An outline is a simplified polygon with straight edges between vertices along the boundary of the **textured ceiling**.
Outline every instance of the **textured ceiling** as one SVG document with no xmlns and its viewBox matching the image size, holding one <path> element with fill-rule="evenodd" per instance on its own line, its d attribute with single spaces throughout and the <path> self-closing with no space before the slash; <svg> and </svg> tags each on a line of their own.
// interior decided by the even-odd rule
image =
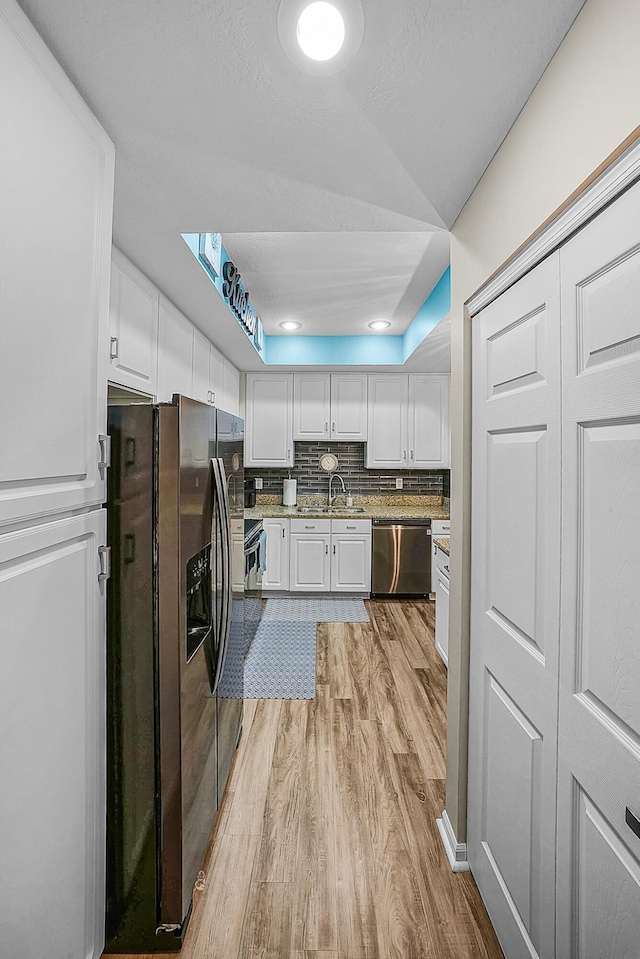
<svg viewBox="0 0 640 959">
<path fill-rule="evenodd" d="M 569 28 L 584 0 L 402 0 L 362 0 L 365 24 L 363 42 L 353 61 L 336 76 L 320 78 L 300 72 L 284 54 L 277 32 L 278 0 L 24 0 L 20 3 L 116 144 L 115 243 L 244 370 L 260 364 L 213 300 L 215 295 L 179 236 L 183 232 L 219 231 L 225 235 L 245 233 L 382 232 L 395 244 L 394 234 L 449 228 Z M 237 264 L 243 274 L 261 272 L 260 251 L 254 244 L 255 262 Z M 413 295 L 420 280 L 429 294 L 428 270 L 408 283 Z M 411 251 L 415 261 L 421 254 L 418 242 Z"/>
<path fill-rule="evenodd" d="M 392 323 L 386 333 L 399 335 L 406 330 L 425 300 L 425 292 L 433 288 L 449 264 L 449 238 L 447 232 L 345 232 L 297 233 L 224 234 L 225 248 L 235 263 L 242 264 L 242 281 L 257 306 L 267 335 L 282 334 L 279 323 L 290 318 L 302 322 L 301 334 L 316 335 L 367 334 L 371 332 L 367 324 L 374 319 L 385 319 Z"/>
</svg>

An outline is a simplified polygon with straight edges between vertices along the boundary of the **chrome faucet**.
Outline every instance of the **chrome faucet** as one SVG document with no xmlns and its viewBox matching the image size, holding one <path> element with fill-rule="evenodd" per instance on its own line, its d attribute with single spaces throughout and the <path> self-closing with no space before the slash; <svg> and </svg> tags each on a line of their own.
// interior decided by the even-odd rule
<svg viewBox="0 0 640 959">
<path fill-rule="evenodd" d="M 328 504 L 328 508 L 332 506 L 332 501 L 334 497 L 332 495 L 332 482 L 334 477 L 337 477 L 340 481 L 342 488 L 343 493 L 346 495 L 346 491 L 344 482 L 342 478 L 339 474 L 335 473 L 330 473 L 329 478 Z"/>
</svg>

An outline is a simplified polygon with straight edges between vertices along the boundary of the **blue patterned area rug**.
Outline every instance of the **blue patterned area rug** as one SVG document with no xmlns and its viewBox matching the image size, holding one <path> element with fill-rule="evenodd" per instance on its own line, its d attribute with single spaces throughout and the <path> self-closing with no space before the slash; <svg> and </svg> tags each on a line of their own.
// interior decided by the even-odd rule
<svg viewBox="0 0 640 959">
<path fill-rule="evenodd" d="M 339 598 L 335 599 L 308 597 L 290 598 L 268 598 L 263 615 L 263 620 L 294 621 L 306 621 L 320 623 L 343 622 L 369 622 L 369 618 L 364 602 L 360 599 Z"/>
<path fill-rule="evenodd" d="M 300 621 L 267 621 L 263 619 L 260 623 L 250 648 L 242 664 L 236 662 L 230 670 L 225 665 L 225 677 L 218 690 L 218 694 L 223 698 L 276 699 L 314 699 L 316 692 L 316 622 Z"/>
</svg>

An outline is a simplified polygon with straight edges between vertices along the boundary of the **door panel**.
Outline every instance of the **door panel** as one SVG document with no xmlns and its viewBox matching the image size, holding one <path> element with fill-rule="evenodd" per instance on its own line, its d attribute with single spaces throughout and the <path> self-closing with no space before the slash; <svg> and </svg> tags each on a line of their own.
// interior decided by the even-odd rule
<svg viewBox="0 0 640 959">
<path fill-rule="evenodd" d="M 293 394 L 293 374 L 247 374 L 246 405 L 246 433 L 245 466 L 250 467 L 273 466 L 293 466 L 293 437 L 292 416 Z"/>
<path fill-rule="evenodd" d="M 367 441 L 367 374 L 331 374 L 331 438 L 337 441 Z"/>
<path fill-rule="evenodd" d="M 108 362 L 108 323 L 114 159 L 113 145 L 17 5 L 4 3 L 0 12 L 0 129 L 12 132 L 4 136 L 0 153 L 0 178 L 4 185 L 0 230 L 2 265 L 0 380 L 10 413 L 0 419 L 0 525 L 102 503 L 105 498 L 105 473 L 99 469 L 98 435 L 106 432 L 106 385 Z"/>
<path fill-rule="evenodd" d="M 563 447 L 562 650 L 560 668 L 558 807 L 558 953 L 577 959 L 630 959 L 637 955 L 640 908 L 640 840 L 625 821 L 626 809 L 640 819 L 640 616 L 637 596 L 640 579 L 640 509 L 638 496 L 640 469 L 640 255 L 640 186 L 633 187 L 580 232 L 561 250 L 563 327 Z"/>
<path fill-rule="evenodd" d="M 159 311 L 158 372 L 158 401 L 163 402 L 170 402 L 175 393 L 190 397 L 193 393 L 193 348 L 194 328 L 187 318 L 174 307 L 165 297 L 161 296 Z"/>
<path fill-rule="evenodd" d="M 126 386 L 150 395 L 156 394 L 159 292 L 117 249 L 113 248 L 111 271 L 110 336 L 117 340 L 112 345 L 109 374 L 110 381 Z"/>
<path fill-rule="evenodd" d="M 105 585 L 98 582 L 98 547 L 106 543 L 106 511 L 100 510 L 0 538 L 0 607 L 3 613 L 0 634 L 0 708 L 2 788 L 0 792 L 0 845 L 2 852 L 0 887 L 3 950 L 14 959 L 100 957 L 104 940 L 105 746 Z"/>
<path fill-rule="evenodd" d="M 404 374 L 387 374 L 379 375 L 371 374 L 368 379 L 368 437 L 366 459 L 366 467 L 403 468 L 408 466 L 408 376 Z"/>
<path fill-rule="evenodd" d="M 290 541 L 289 530 L 289 520 L 267 519 L 266 517 L 263 521 L 263 527 L 267 537 L 266 548 L 266 568 L 263 575 L 262 586 L 263 590 L 288 590 L 290 581 L 289 558 Z"/>
<path fill-rule="evenodd" d="M 290 572 L 290 591 L 330 591 L 330 534 L 291 534 Z"/>
<path fill-rule="evenodd" d="M 450 460 L 449 416 L 448 412 L 449 400 L 449 376 L 424 375 L 409 375 L 409 466 L 422 469 L 444 468 L 449 466 Z"/>
<path fill-rule="evenodd" d="M 294 404 L 293 408 L 294 418 L 294 440 L 305 440 L 328 439 L 330 435 L 330 374 L 294 374 Z"/>
<path fill-rule="evenodd" d="M 339 535 L 333 534 L 332 539 L 331 574 L 331 591 L 371 591 L 371 534 L 359 535 L 355 534 Z"/>
<path fill-rule="evenodd" d="M 558 649 L 559 645 L 560 455 L 559 256 L 554 254 L 474 318 L 473 559 L 470 710 L 468 855 L 471 867 L 506 955 L 555 959 L 554 915 Z"/>
</svg>

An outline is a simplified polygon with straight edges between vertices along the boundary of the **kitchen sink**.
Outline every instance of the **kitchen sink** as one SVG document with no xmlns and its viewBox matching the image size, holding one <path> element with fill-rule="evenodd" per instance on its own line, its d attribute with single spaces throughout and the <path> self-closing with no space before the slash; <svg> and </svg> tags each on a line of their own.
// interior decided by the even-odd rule
<svg viewBox="0 0 640 959">
<path fill-rule="evenodd" d="M 297 508 L 296 512 L 303 515 L 308 514 L 327 513 L 331 514 L 336 513 L 361 513 L 365 512 L 364 507 L 339 507 L 315 506 L 313 507 L 303 507 Z"/>
</svg>

